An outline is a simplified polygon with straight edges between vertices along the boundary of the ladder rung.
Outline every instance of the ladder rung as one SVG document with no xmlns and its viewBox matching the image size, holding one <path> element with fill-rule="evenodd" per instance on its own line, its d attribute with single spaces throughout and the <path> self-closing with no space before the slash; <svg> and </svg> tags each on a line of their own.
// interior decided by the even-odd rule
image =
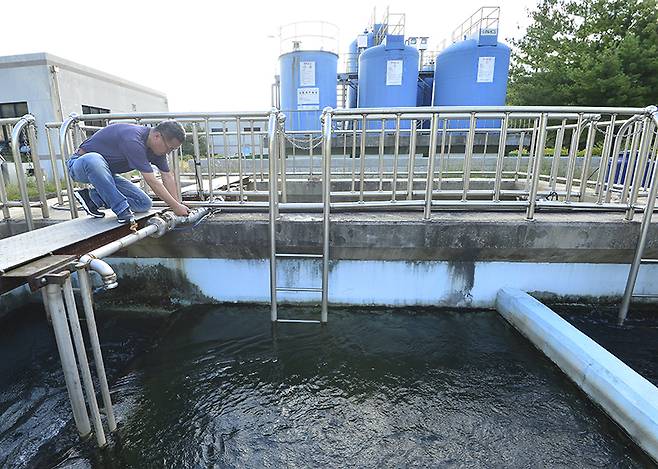
<svg viewBox="0 0 658 469">
<path fill-rule="evenodd" d="M 292 319 L 276 319 L 275 323 L 276 322 L 281 323 L 302 323 L 319 324 L 322 322 L 318 320 L 312 320 Z"/>
<path fill-rule="evenodd" d="M 641 259 L 640 263 L 643 264 L 658 264 L 658 259 Z"/>
<path fill-rule="evenodd" d="M 323 254 L 306 254 L 298 253 L 300 254 L 294 253 L 282 253 L 278 254 L 275 254 L 276 257 L 291 258 L 323 258 Z"/>
<path fill-rule="evenodd" d="M 300 287 L 278 287 L 277 286 L 276 291 L 300 292 L 322 292 L 323 290 L 322 288 Z"/>
</svg>

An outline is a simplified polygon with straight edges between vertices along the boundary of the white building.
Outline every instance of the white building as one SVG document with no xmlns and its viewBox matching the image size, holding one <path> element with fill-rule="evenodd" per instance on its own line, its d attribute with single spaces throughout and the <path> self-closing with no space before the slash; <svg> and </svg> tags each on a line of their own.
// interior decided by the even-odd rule
<svg viewBox="0 0 658 469">
<path fill-rule="evenodd" d="M 60 122 L 72 112 L 81 114 L 117 112 L 159 112 L 168 111 L 168 103 L 166 94 L 103 72 L 46 53 L 29 54 L 0 57 L 0 118 L 19 117 L 27 113 L 35 115 L 38 132 L 38 152 L 42 161 L 48 159 L 48 146 L 43 134 L 46 122 Z M 0 133 L 0 147 L 10 139 L 5 128 Z"/>
</svg>

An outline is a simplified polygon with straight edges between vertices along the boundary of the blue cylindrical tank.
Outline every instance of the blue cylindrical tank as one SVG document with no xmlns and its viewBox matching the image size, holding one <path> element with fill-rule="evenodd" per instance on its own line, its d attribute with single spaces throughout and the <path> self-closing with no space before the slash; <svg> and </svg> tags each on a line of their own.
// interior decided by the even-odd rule
<svg viewBox="0 0 658 469">
<path fill-rule="evenodd" d="M 347 64 L 347 73 L 358 73 L 359 66 L 358 65 L 360 52 L 375 46 L 375 41 L 377 36 L 384 35 L 388 28 L 387 24 L 378 23 L 373 25 L 373 30 L 369 32 L 367 30 L 350 44 L 349 49 L 349 58 Z M 358 104 L 358 80 L 357 78 L 356 83 L 357 88 L 350 88 L 348 96 L 348 108 L 356 108 Z M 361 47 L 359 47 L 359 38 L 365 37 L 365 47 L 361 39 Z"/>
<path fill-rule="evenodd" d="M 383 44 L 368 49 L 359 56 L 359 78 L 358 107 L 362 108 L 383 107 L 416 107 L 417 92 L 419 54 L 416 48 L 404 45 L 404 36 L 388 35 Z M 406 128 L 410 125 L 407 121 Z"/>
<path fill-rule="evenodd" d="M 506 45 L 497 41 L 497 34 L 486 34 L 481 33 L 475 38 L 463 40 L 452 45 L 440 53 L 436 59 L 434 79 L 434 106 L 501 106 L 505 104 L 510 58 L 510 48 Z M 478 121 L 478 127 L 488 127 L 495 126 L 495 121 Z"/>
<path fill-rule="evenodd" d="M 327 106 L 335 108 L 337 103 L 336 82 L 338 56 L 332 52 L 322 51 L 295 51 L 279 56 L 280 71 L 281 103 L 281 109 L 286 115 L 286 129 L 300 131 L 321 130 L 320 119 L 322 109 Z"/>
</svg>

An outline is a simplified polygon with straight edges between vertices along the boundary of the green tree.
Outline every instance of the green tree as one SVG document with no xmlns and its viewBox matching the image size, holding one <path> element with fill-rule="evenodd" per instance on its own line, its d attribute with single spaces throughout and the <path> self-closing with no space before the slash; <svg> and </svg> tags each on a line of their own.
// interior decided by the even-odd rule
<svg viewBox="0 0 658 469">
<path fill-rule="evenodd" d="M 510 104 L 524 105 L 645 106 L 658 103 L 658 8 L 656 0 L 541 0 L 535 10 L 530 12 L 531 24 L 523 37 L 512 41 L 513 49 L 508 100 Z"/>
</svg>

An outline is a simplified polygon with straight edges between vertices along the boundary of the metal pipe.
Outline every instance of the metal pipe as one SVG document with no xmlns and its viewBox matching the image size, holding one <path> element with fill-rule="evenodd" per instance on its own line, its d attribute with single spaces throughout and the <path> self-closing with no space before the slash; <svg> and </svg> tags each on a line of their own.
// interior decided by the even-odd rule
<svg viewBox="0 0 658 469">
<path fill-rule="evenodd" d="M 546 139 L 546 127 L 548 119 L 546 114 L 542 114 L 540 118 L 539 129 L 539 137 L 537 147 L 536 156 L 533 163 L 531 189 L 528 202 L 529 202 L 526 215 L 526 220 L 531 220 L 533 219 L 536 206 L 536 199 L 539 183 L 539 176 L 541 168 L 541 162 L 544 155 Z"/>
<path fill-rule="evenodd" d="M 9 205 L 8 196 L 4 179 L 2 168 L 5 163 L 4 158 L 0 154 L 0 204 L 2 205 L 3 217 L 4 220 L 10 220 L 11 216 L 9 209 Z M 1 125 L 0 130 L 2 130 Z"/>
<path fill-rule="evenodd" d="M 613 152 L 612 151 L 613 158 L 606 185 L 607 185 L 606 191 L 605 202 L 610 204 L 612 194 L 611 189 L 615 181 L 617 170 L 617 162 L 622 142 L 624 139 L 624 134 L 629 127 L 641 116 L 635 116 L 623 123 L 618 132 L 615 141 Z M 624 154 L 626 154 L 625 150 Z"/>
<path fill-rule="evenodd" d="M 59 130 L 60 156 L 62 162 L 65 175 L 66 187 L 70 213 L 72 218 L 78 218 L 78 212 L 76 202 L 73 193 L 73 181 L 67 169 L 66 162 L 67 156 L 70 156 L 74 150 L 69 148 L 69 128 L 76 122 L 78 118 L 77 114 L 73 113 L 62 123 Z"/>
<path fill-rule="evenodd" d="M 612 168 L 609 168 L 610 156 L 610 152 L 613 139 L 616 115 L 613 115 L 609 124 L 606 128 L 603 146 L 600 159 L 597 181 L 595 189 L 595 193 L 597 196 L 597 203 L 603 203 L 604 187 L 604 182 L 606 171 L 610 172 Z"/>
<path fill-rule="evenodd" d="M 381 123 L 382 127 L 379 139 L 378 160 L 378 169 L 379 191 L 383 191 L 383 162 L 384 144 L 386 124 L 386 119 L 382 119 Z"/>
<path fill-rule="evenodd" d="M 67 277 L 63 287 L 64 298 L 73 340 L 82 377 L 85 392 L 90 411 L 98 446 L 102 447 L 107 444 L 102 424 L 99 410 L 92 379 L 81 329 L 70 277 Z"/>
<path fill-rule="evenodd" d="M 11 146 L 17 178 L 19 191 L 23 208 L 27 228 L 28 232 L 34 229 L 34 224 L 29 201 L 29 197 L 27 189 L 25 173 L 23 169 L 20 148 L 20 141 L 21 133 L 25 127 L 34 125 L 34 117 L 28 114 L 19 119 L 13 128 L 11 138 Z M 36 148 L 30 150 L 36 153 Z"/>
<path fill-rule="evenodd" d="M 434 171 L 434 163 L 436 152 L 436 138 L 438 130 L 438 119 L 437 115 L 433 115 L 431 119 L 431 129 L 429 145 L 428 159 L 428 167 L 426 183 L 424 219 L 430 219 L 431 215 L 432 198 Z"/>
<path fill-rule="evenodd" d="M 631 266 L 618 316 L 618 324 L 622 325 L 627 315 L 631 299 L 645 247 L 648 233 L 658 193 L 658 185 L 657 176 L 658 163 L 652 167 L 651 181 L 652 182 L 642 220 L 640 235 Z M 658 108 L 651 106 L 645 110 L 646 114 L 652 118 L 655 125 L 658 125 Z"/>
<path fill-rule="evenodd" d="M 583 122 L 583 116 L 579 116 L 576 128 L 572 132 L 570 148 L 568 158 L 568 163 L 566 175 L 566 198 L 565 200 L 568 204 L 571 200 L 571 190 L 573 183 L 573 179 L 575 168 L 580 136 Z"/>
<path fill-rule="evenodd" d="M 360 192 L 359 201 L 363 203 L 363 194 L 365 181 L 364 180 L 365 163 L 366 153 L 366 126 L 367 122 L 365 114 L 362 114 L 361 127 L 360 153 Z"/>
<path fill-rule="evenodd" d="M 395 201 L 396 199 L 398 173 L 399 144 L 400 142 L 400 115 L 396 116 L 396 121 L 394 147 L 394 157 L 393 161 L 394 167 L 393 167 L 392 190 L 392 200 Z"/>
<path fill-rule="evenodd" d="M 77 269 L 78 279 L 80 286 L 84 313 L 86 319 L 89 337 L 95 364 L 108 425 L 110 432 L 114 432 L 117 428 L 106 375 L 95 318 L 93 307 L 91 288 L 91 284 L 88 271 L 82 265 Z"/>
<path fill-rule="evenodd" d="M 332 125 L 331 114 L 331 108 L 325 108 L 322 115 L 322 120 L 324 132 L 323 146 L 322 150 L 324 162 L 323 169 L 323 255 L 322 288 L 321 323 L 326 325 L 328 318 L 328 288 L 330 232 L 330 211 L 331 163 L 331 129 Z"/>
<path fill-rule="evenodd" d="M 45 132 L 47 140 L 47 145 L 48 147 L 51 166 L 53 176 L 53 180 L 55 185 L 58 202 L 59 206 L 63 205 L 62 190 L 61 183 L 57 167 L 56 156 L 51 137 L 50 129 L 46 128 Z M 66 172 L 66 168 L 63 168 L 63 171 Z"/>
<path fill-rule="evenodd" d="M 196 121 L 192 125 L 192 129 L 194 161 L 194 173 L 198 191 L 198 195 L 200 200 L 205 200 L 205 193 L 203 185 L 201 166 L 200 159 L 200 149 L 198 131 Z M 227 187 L 228 185 L 228 179 L 227 181 Z"/>
<path fill-rule="evenodd" d="M 561 125 L 557 131 L 555 143 L 554 147 L 554 151 L 549 181 L 550 187 L 554 192 L 556 188 L 559 165 L 561 159 L 561 155 L 562 147 L 566 124 L 566 119 L 562 119 Z"/>
<path fill-rule="evenodd" d="M 244 192 L 243 181 L 243 165 L 242 142 L 242 135 L 241 122 L 240 117 L 236 118 L 237 134 L 237 149 L 238 159 L 239 187 L 238 185 L 239 193 L 239 201 L 242 202 L 244 201 L 244 197 L 243 190 Z"/>
<path fill-rule="evenodd" d="M 647 117 L 644 123 L 643 130 L 639 145 L 639 151 L 636 159 L 638 162 L 636 166 L 635 174 L 627 174 L 627 177 L 633 177 L 633 182 L 628 207 L 625 218 L 628 221 L 632 220 L 634 215 L 634 205 L 636 204 L 639 190 L 646 172 L 646 163 L 648 159 L 648 155 L 650 150 L 650 144 L 653 137 L 653 123 L 649 117 Z"/>
<path fill-rule="evenodd" d="M 268 178 L 269 188 L 269 220 L 270 254 L 270 288 L 271 310 L 271 322 L 277 322 L 276 275 L 276 228 L 275 224 L 277 219 L 276 206 L 278 194 L 277 185 L 277 159 L 276 155 L 278 150 L 277 136 L 280 135 L 277 131 L 278 121 L 277 111 L 273 108 L 270 114 L 268 125 L 269 141 L 269 174 Z"/>
<path fill-rule="evenodd" d="M 497 202 L 500 200 L 500 196 L 502 176 L 504 159 L 505 155 L 507 134 L 509 117 L 509 114 L 506 114 L 502 121 L 498 147 L 498 153 L 496 165 L 496 172 L 494 186 L 494 201 Z"/>
<path fill-rule="evenodd" d="M 51 314 L 51 318 L 64 375 L 66 385 L 73 412 L 74 419 L 79 434 L 83 437 L 88 436 L 91 432 L 91 427 L 84 399 L 79 375 L 72 343 L 60 286 L 56 284 L 49 284 L 45 287 L 48 304 L 47 309 Z"/>
<path fill-rule="evenodd" d="M 474 112 L 470 118 L 468 135 L 467 136 L 466 149 L 464 161 L 463 190 L 462 201 L 466 201 L 469 187 L 470 179 L 470 175 L 473 152 L 475 134 L 476 120 L 476 116 Z"/>
<path fill-rule="evenodd" d="M 287 190 L 286 175 L 287 171 L 286 166 L 285 140 L 285 139 L 278 136 L 279 144 L 279 152 L 278 159 L 280 163 L 281 183 L 281 199 L 282 203 L 287 203 Z"/>
<path fill-rule="evenodd" d="M 644 131 L 644 122 L 637 121 L 635 125 L 631 141 L 630 153 L 628 153 L 628 158 L 626 168 L 627 168 L 624 180 L 622 194 L 621 202 L 626 203 L 629 198 L 629 192 L 631 181 L 636 170 L 638 141 L 638 134 Z"/>
<path fill-rule="evenodd" d="M 583 201 L 583 200 L 587 186 L 587 182 L 589 178 L 589 174 L 594 143 L 596 135 L 596 119 L 589 122 L 583 166 L 581 172 L 579 194 L 579 201 Z"/>
<path fill-rule="evenodd" d="M 407 185 L 407 199 L 410 200 L 412 199 L 413 184 L 413 178 L 415 170 L 416 137 L 417 133 L 417 121 L 412 119 L 411 124 L 411 132 L 409 146 L 408 176 Z"/>
</svg>

